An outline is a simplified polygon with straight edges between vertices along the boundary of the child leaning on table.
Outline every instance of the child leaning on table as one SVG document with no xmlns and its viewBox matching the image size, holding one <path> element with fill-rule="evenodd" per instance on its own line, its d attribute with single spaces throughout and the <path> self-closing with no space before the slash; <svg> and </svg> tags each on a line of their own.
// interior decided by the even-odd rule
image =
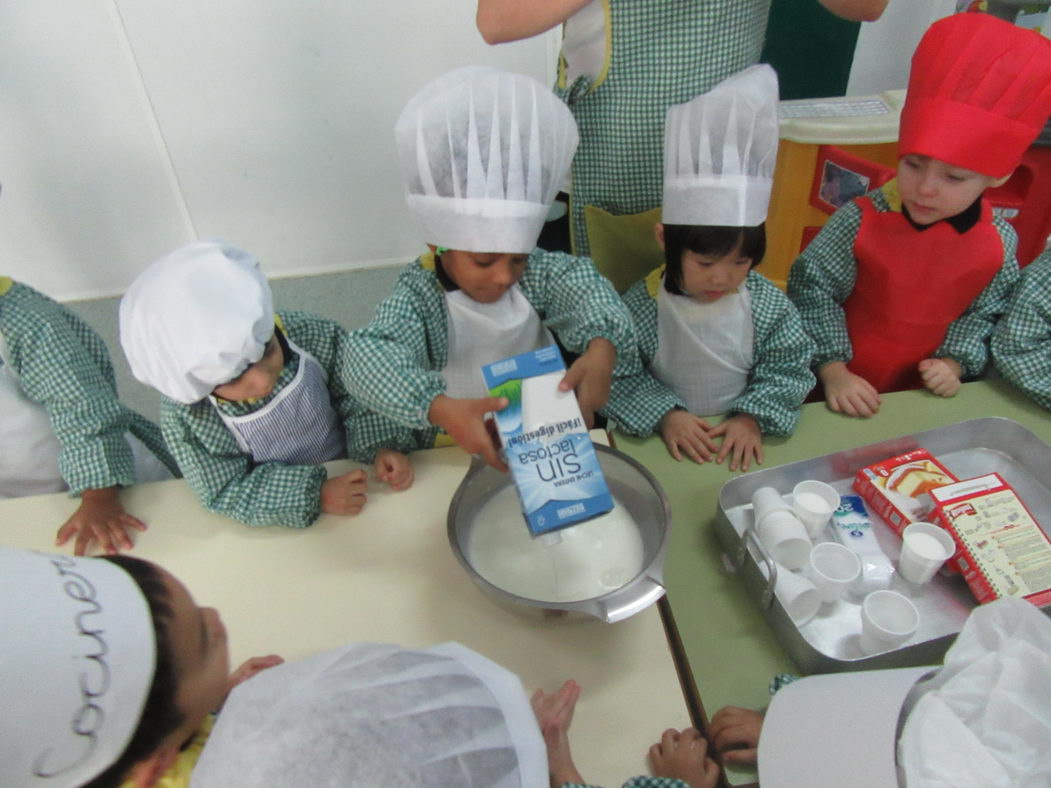
<svg viewBox="0 0 1051 788">
<path fill-rule="evenodd" d="M 81 499 L 76 511 L 57 532 L 56 545 L 62 545 L 75 536 L 74 553 L 83 555 L 94 541 L 103 552 L 113 553 L 133 547 L 129 530 L 144 530 L 146 525 L 125 510 L 119 496 L 121 488 L 135 483 L 170 479 L 177 469 L 157 426 L 119 402 L 113 368 L 104 341 L 81 319 L 67 308 L 28 286 L 0 276 L 0 498 L 43 494 L 66 490 Z"/>
<path fill-rule="evenodd" d="M 249 660 L 230 676 L 226 630 L 216 609 L 199 607 L 182 583 L 158 565 L 130 557 L 80 559 L 0 547 L 0 627 L 11 636 L 0 681 L 5 713 L 0 716 L 0 785 L 105 788 L 118 785 L 211 788 L 312 785 L 385 786 L 542 785 L 570 759 L 565 732 L 580 688 L 570 681 L 554 696 L 534 695 L 532 706 L 516 676 L 456 642 L 413 651 L 383 644 L 357 643 L 288 663 L 274 655 Z M 677 759 L 668 745 L 667 760 L 692 764 L 703 750 L 687 730 Z M 680 781 L 637 778 L 628 785 L 679 788 Z M 704 766 L 712 781 L 689 783 L 696 788 L 711 788 L 719 771 L 710 761 Z M 549 736 L 554 716 L 563 721 L 561 738 Z"/>
<path fill-rule="evenodd" d="M 1044 408 L 1051 410 L 1051 250 L 1027 266 L 1003 317 L 997 325 L 992 338 L 991 353 L 996 368 L 1004 377 Z"/>
<path fill-rule="evenodd" d="M 120 339 L 135 378 L 161 392 L 161 429 L 188 483 L 206 508 L 252 525 L 308 526 L 322 513 L 354 515 L 366 504 L 367 472 L 358 469 L 330 479 L 321 463 L 343 457 L 374 464 L 377 477 L 399 491 L 413 482 L 412 465 L 403 452 L 416 447 L 416 435 L 365 409 L 347 390 L 345 379 L 350 337 L 336 322 L 298 310 L 274 314 L 270 289 L 256 259 L 246 252 L 219 242 L 193 242 L 156 261 L 131 284 L 120 305 Z"/>
<path fill-rule="evenodd" d="M 953 396 L 962 378 L 980 375 L 988 360 L 988 340 L 1018 278 L 1015 232 L 1003 218 L 995 217 L 982 193 L 1006 181 L 1047 120 L 1051 107 L 1051 40 L 985 14 L 962 13 L 935 22 L 926 33 L 913 56 L 908 94 L 902 111 L 897 178 L 840 208 L 792 266 L 787 288 L 818 348 L 814 363 L 830 409 L 852 416 L 870 417 L 879 410 L 880 393 L 923 386 L 938 396 Z"/>
<path fill-rule="evenodd" d="M 623 297 L 635 322 L 643 368 L 636 376 L 615 378 L 606 412 L 623 430 L 643 436 L 659 431 L 673 458 L 685 455 L 697 462 L 730 458 L 730 469 L 748 469 L 753 460 L 762 463 L 762 435 L 791 435 L 804 399 L 815 383 L 809 366 L 814 345 L 804 330 L 794 306 L 780 290 L 752 268 L 760 263 L 765 250 L 765 224 L 778 142 L 777 118 L 778 76 L 769 65 L 757 65 L 731 76 L 707 93 L 668 110 L 665 139 L 665 187 L 661 224 L 656 225 L 656 238 L 665 253 L 666 264 L 635 284 Z M 727 413 L 726 420 L 713 428 L 703 417 Z"/>
<path fill-rule="evenodd" d="M 409 265 L 367 326 L 355 331 L 351 362 L 353 391 L 373 409 L 412 429 L 443 430 L 470 453 L 480 453 L 492 466 L 503 467 L 484 422 L 485 413 L 502 408 L 506 401 L 488 397 L 480 366 L 557 342 L 579 357 L 569 365 L 561 390 L 575 389 L 586 419 L 606 403 L 614 367 L 633 371 L 638 365 L 631 319 L 609 282 L 596 271 L 590 260 L 536 249 L 538 235 L 565 175 L 578 140 L 572 114 L 549 90 L 531 78 L 482 67 L 468 67 L 451 72 L 426 85 L 404 108 L 395 130 L 407 188 L 409 209 L 431 251 Z"/>
</svg>

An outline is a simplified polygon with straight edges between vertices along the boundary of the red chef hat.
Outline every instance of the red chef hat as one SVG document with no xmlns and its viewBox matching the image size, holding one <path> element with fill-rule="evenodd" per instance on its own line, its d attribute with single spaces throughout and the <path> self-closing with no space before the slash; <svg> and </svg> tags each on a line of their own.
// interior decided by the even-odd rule
<svg viewBox="0 0 1051 788">
<path fill-rule="evenodd" d="M 985 14 L 960 12 L 932 24 L 913 55 L 908 93 L 901 117 L 899 155 L 920 154 L 993 177 L 1009 175 L 1044 126 L 1051 111 L 1051 41 L 1034 32 Z"/>
</svg>

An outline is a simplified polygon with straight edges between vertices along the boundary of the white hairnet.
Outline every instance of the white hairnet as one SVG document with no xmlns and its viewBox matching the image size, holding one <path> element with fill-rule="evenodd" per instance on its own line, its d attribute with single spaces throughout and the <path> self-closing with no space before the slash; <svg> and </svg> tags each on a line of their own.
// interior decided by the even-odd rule
<svg viewBox="0 0 1051 788">
<path fill-rule="evenodd" d="M 408 205 L 426 243 L 465 251 L 507 253 L 531 253 L 552 202 L 562 184 L 578 142 L 577 127 L 570 111 L 548 88 L 531 78 L 486 67 L 466 67 L 449 72 L 424 86 L 406 105 L 395 126 L 396 139 L 406 184 Z"/>
<path fill-rule="evenodd" d="M 413 787 L 484 786 L 495 788 L 530 788 L 548 783 L 545 746 L 521 684 L 513 674 L 459 644 L 449 643 L 417 652 L 380 644 L 356 644 L 267 670 L 233 690 L 193 773 L 191 788 L 227 787 L 233 785 L 285 786 L 302 785 Z"/>
<path fill-rule="evenodd" d="M 743 227 L 760 225 L 767 216 L 779 138 L 777 113 L 778 87 L 776 72 L 767 64 L 752 66 L 722 81 L 711 90 L 686 103 L 669 108 L 666 119 L 664 156 L 665 167 L 662 221 L 667 224 Z"/>
<path fill-rule="evenodd" d="M 191 242 L 156 261 L 134 280 L 120 303 L 120 340 L 135 378 L 173 400 L 189 405 L 204 398 L 217 386 L 229 382 L 262 357 L 266 344 L 275 332 L 271 291 L 255 257 L 244 251 L 219 241 Z"/>
<path fill-rule="evenodd" d="M 115 763 L 126 748 L 137 728 L 155 673 L 155 645 L 152 615 L 138 585 L 122 568 L 101 559 L 53 555 L 0 547 L 0 629 L 4 633 L 0 662 L 0 784 L 7 786 L 53 786 L 57 788 L 89 782 Z"/>
</svg>

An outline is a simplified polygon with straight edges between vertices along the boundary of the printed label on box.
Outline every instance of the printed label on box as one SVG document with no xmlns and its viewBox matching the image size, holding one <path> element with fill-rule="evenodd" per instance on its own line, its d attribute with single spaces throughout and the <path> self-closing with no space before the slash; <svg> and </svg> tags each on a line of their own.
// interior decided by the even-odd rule
<svg viewBox="0 0 1051 788">
<path fill-rule="evenodd" d="M 858 471 L 852 486 L 891 527 L 898 535 L 911 522 L 924 520 L 934 506 L 929 494 L 933 489 L 956 482 L 957 478 L 925 449 L 920 448 L 865 467 Z"/>
<path fill-rule="evenodd" d="M 566 373 L 558 347 L 550 346 L 484 366 L 482 372 L 491 395 L 508 398 L 510 404 L 495 415 L 507 461 L 514 479 L 525 519 L 531 532 L 535 535 L 562 528 L 611 510 L 613 502 L 596 454 L 573 392 L 559 392 L 558 385 Z"/>
</svg>

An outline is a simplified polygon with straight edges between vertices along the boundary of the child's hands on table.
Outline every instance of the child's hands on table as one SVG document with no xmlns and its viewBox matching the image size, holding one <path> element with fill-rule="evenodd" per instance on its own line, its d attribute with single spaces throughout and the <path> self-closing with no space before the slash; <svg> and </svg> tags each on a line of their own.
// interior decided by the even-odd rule
<svg viewBox="0 0 1051 788">
<path fill-rule="evenodd" d="M 962 366 L 953 359 L 945 358 L 931 358 L 920 361 L 918 367 L 924 386 L 934 394 L 943 397 L 951 397 L 955 395 L 961 386 Z"/>
<path fill-rule="evenodd" d="M 712 460 L 718 448 L 710 433 L 711 427 L 706 421 L 684 410 L 673 409 L 666 413 L 660 423 L 660 433 L 670 455 L 680 462 L 684 454 L 698 464 Z"/>
<path fill-rule="evenodd" d="M 616 361 L 616 349 L 606 338 L 596 337 L 589 342 L 587 350 L 571 365 L 558 387 L 559 391 L 575 391 L 581 412 L 589 429 L 594 425 L 594 413 L 605 406 L 609 396 L 613 369 Z"/>
<path fill-rule="evenodd" d="M 119 486 L 106 488 L 83 490 L 80 505 L 71 517 L 61 526 L 56 535 L 56 546 L 63 546 L 75 535 L 74 555 L 85 555 L 92 542 L 97 542 L 101 551 L 107 554 L 115 554 L 133 547 L 133 543 L 129 535 L 129 530 L 145 531 L 147 527 L 144 523 L 126 512 L 119 499 Z"/>
<path fill-rule="evenodd" d="M 367 481 L 367 472 L 361 469 L 357 469 L 337 477 L 326 480 L 321 487 L 321 508 L 324 513 L 343 515 L 355 515 L 360 512 L 366 503 Z"/>
<path fill-rule="evenodd" d="M 489 412 L 500 411 L 508 405 L 508 399 L 501 397 L 489 397 L 473 399 L 458 399 L 442 394 L 434 398 L 428 412 L 428 418 L 431 423 L 445 430 L 454 441 L 470 454 L 480 454 L 488 465 L 505 473 L 509 468 L 499 457 L 498 448 L 486 424 L 485 415 Z"/>
<path fill-rule="evenodd" d="M 727 706 L 716 712 L 711 721 L 708 732 L 715 750 L 719 752 L 724 763 L 738 765 L 754 765 L 757 760 L 757 748 L 764 717 L 762 712 L 739 707 Z"/>
<path fill-rule="evenodd" d="M 851 372 L 843 362 L 831 362 L 818 369 L 818 376 L 823 384 L 828 407 L 832 410 L 850 416 L 867 418 L 875 415 L 880 406 L 880 396 L 874 387 L 865 379 Z"/>
<path fill-rule="evenodd" d="M 400 491 L 410 488 L 414 480 L 414 470 L 410 459 L 404 454 L 398 451 L 384 448 L 377 452 L 374 462 L 374 468 L 377 479 L 388 484 L 394 491 Z"/>
<path fill-rule="evenodd" d="M 572 759 L 568 737 L 568 732 L 581 688 L 575 681 L 567 680 L 557 692 L 550 695 L 538 689 L 531 698 L 530 702 L 547 749 L 550 781 L 553 788 L 568 783 L 578 784 L 584 782 Z"/>
<path fill-rule="evenodd" d="M 739 469 L 747 472 L 753 459 L 758 464 L 762 464 L 763 458 L 761 432 L 757 423 L 751 415 L 740 413 L 728 418 L 714 428 L 710 429 L 708 434 L 710 438 L 722 436 L 723 441 L 715 462 L 722 463 L 728 455 L 731 459 L 730 470 L 735 471 Z"/>
<path fill-rule="evenodd" d="M 680 732 L 670 728 L 664 732 L 661 741 L 650 747 L 649 754 L 654 776 L 670 778 L 682 780 L 694 788 L 713 788 L 718 784 L 719 768 L 712 758 L 707 755 L 708 743 L 702 735 L 694 728 L 687 728 Z"/>
</svg>

